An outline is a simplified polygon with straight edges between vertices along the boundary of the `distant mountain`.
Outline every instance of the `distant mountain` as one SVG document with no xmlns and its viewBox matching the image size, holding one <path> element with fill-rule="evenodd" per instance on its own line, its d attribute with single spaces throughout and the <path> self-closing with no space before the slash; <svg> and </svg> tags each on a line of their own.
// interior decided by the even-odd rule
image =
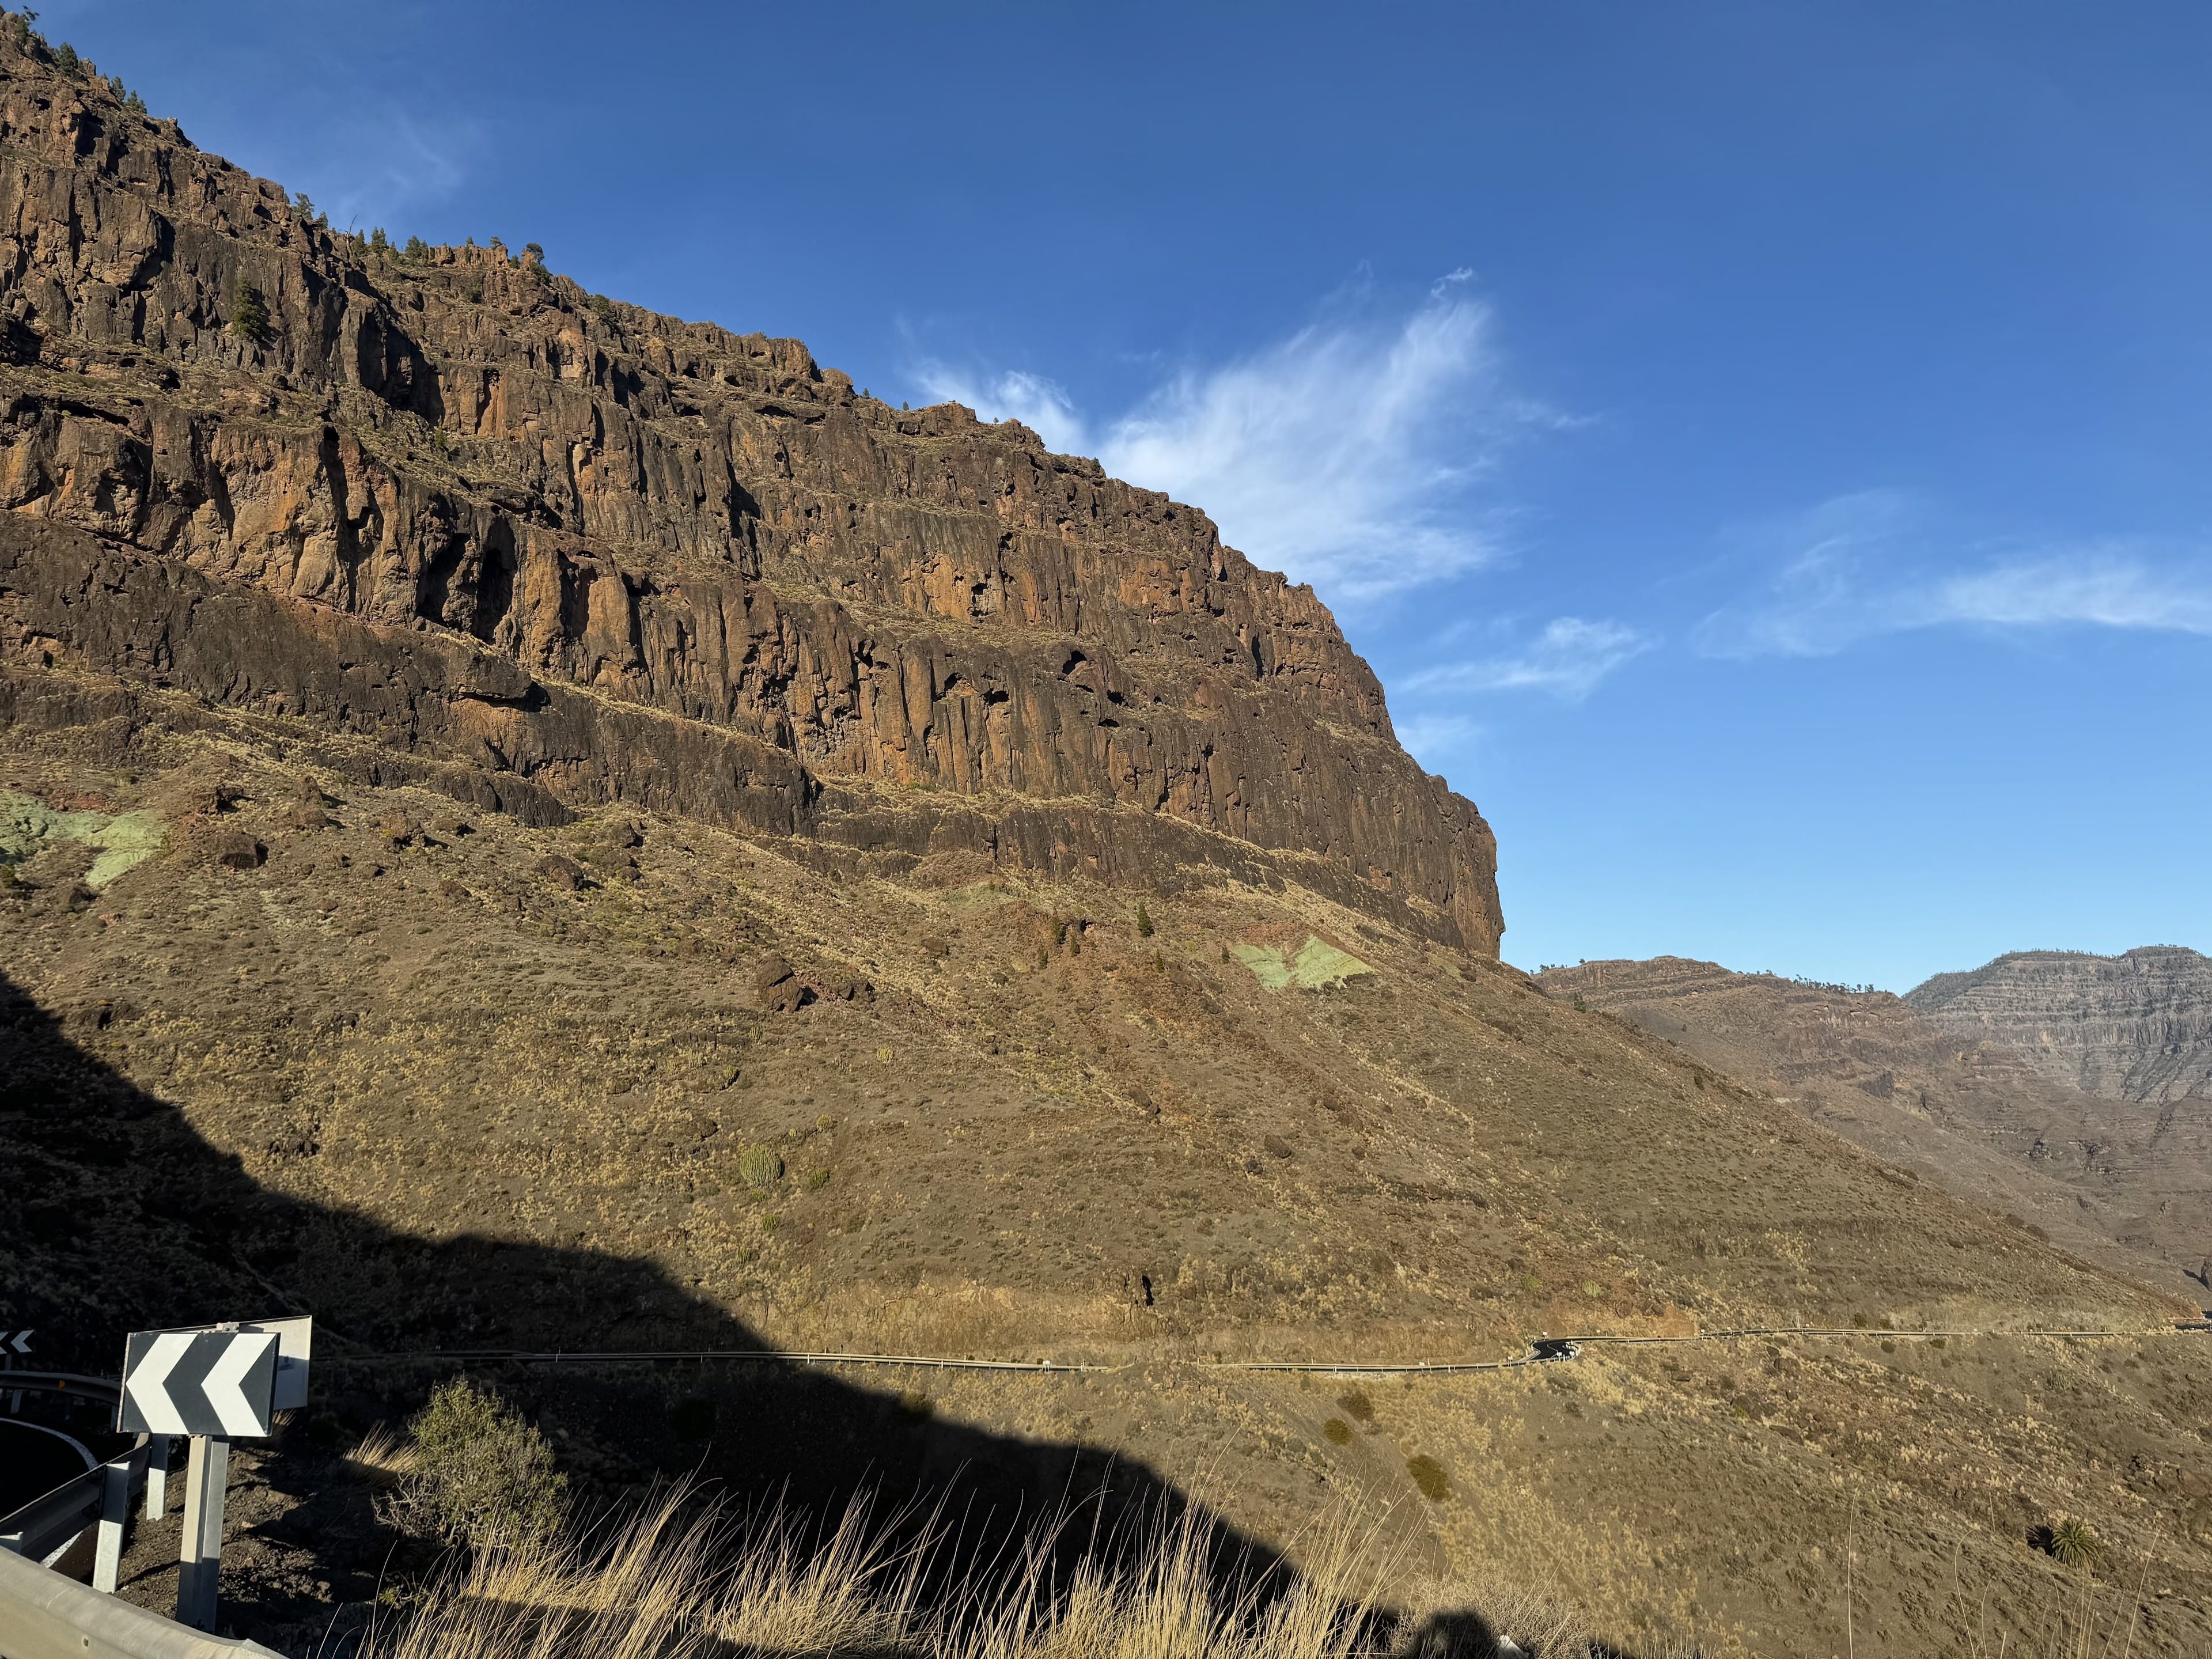
<svg viewBox="0 0 2212 1659">
<path fill-rule="evenodd" d="M 1938 975 L 1906 994 L 1905 1000 L 1917 1012 L 1954 1036 L 2004 1042 L 2050 1081 L 2110 1100 L 2162 1103 L 2212 1096 L 2212 959 L 2184 946 L 2138 947 L 2116 957 L 2056 951 L 2010 952 L 1972 971 Z"/>
<path fill-rule="evenodd" d="M 1712 963 L 1664 956 L 1647 961 L 1610 961 L 1547 970 L 1538 981 L 1548 994 L 1607 1012 L 1671 1042 L 1718 1071 L 1764 1083 L 1775 1097 L 1885 1159 L 1991 1206 L 2012 1212 L 2094 1255 L 2083 1235 L 2095 1235 L 2201 1274 L 2212 1221 L 2212 1115 L 2087 1092 L 2052 1076 L 2051 1050 L 1925 1017 L 1913 1003 L 1940 980 L 1905 999 L 1733 972 Z M 2024 959 L 2113 967 L 2110 958 L 2047 956 Z M 2193 952 L 2142 951 L 2131 957 L 2188 957 L 2203 969 L 2212 966 Z M 1947 976 L 1968 986 L 2019 958 L 2008 958 L 1979 974 Z"/>
</svg>

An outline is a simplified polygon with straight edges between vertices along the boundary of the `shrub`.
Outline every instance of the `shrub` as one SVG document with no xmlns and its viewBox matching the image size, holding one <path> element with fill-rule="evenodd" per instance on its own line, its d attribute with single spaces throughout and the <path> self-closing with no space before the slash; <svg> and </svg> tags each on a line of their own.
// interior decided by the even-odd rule
<svg viewBox="0 0 2212 1659">
<path fill-rule="evenodd" d="M 558 1532 L 565 1519 L 567 1481 L 555 1468 L 551 1449 L 533 1426 L 493 1391 L 458 1377 L 440 1386 L 409 1425 L 413 1463 L 394 1494 L 379 1500 L 379 1516 L 411 1535 L 477 1548 L 523 1547 L 544 1542 Z"/>
<path fill-rule="evenodd" d="M 1342 1446 L 1349 1443 L 1352 1437 L 1352 1431 L 1349 1425 L 1341 1418 L 1330 1418 L 1323 1426 L 1323 1436 L 1333 1444 Z"/>
<path fill-rule="evenodd" d="M 1156 930 L 1144 903 L 1140 901 L 1137 909 L 1136 931 L 1139 938 L 1151 938 Z"/>
<path fill-rule="evenodd" d="M 1421 1493 L 1432 1502 L 1443 1502 L 1449 1498 L 1451 1491 L 1449 1479 L 1443 1467 L 1433 1458 L 1425 1455 L 1417 1455 L 1407 1459 L 1407 1467 L 1408 1474 Z"/>
<path fill-rule="evenodd" d="M 2105 1565 L 2106 1548 L 2094 1530 L 2086 1522 L 2069 1517 L 2061 1521 L 2049 1529 L 2047 1551 L 2059 1564 L 2090 1571 Z"/>
<path fill-rule="evenodd" d="M 270 314 L 261 293 L 241 274 L 237 280 L 233 291 L 230 320 L 231 329 L 237 337 L 253 343 L 258 343 L 267 337 L 270 328 Z"/>
<path fill-rule="evenodd" d="M 738 1159 L 738 1172 L 746 1184 L 758 1190 L 766 1190 L 774 1187 L 783 1176 L 785 1166 L 782 1159 L 770 1146 L 756 1143 L 744 1148 Z"/>
<path fill-rule="evenodd" d="M 418 235 L 410 235 L 401 252 L 401 256 L 406 262 L 417 264 L 426 262 L 429 252 L 428 247 Z"/>
<path fill-rule="evenodd" d="M 1337 1404 L 1352 1421 L 1364 1425 L 1373 1422 L 1375 1416 L 1374 1406 L 1363 1390 L 1354 1389 L 1340 1396 Z"/>
<path fill-rule="evenodd" d="M 473 276 L 466 280 L 462 289 L 462 298 L 470 304 L 481 304 L 484 296 L 484 285 L 481 276 Z"/>
<path fill-rule="evenodd" d="M 542 246 L 533 241 L 525 244 L 525 252 L 533 259 L 542 263 L 544 257 L 544 251 Z"/>
<path fill-rule="evenodd" d="M 373 228 L 369 237 L 368 246 L 380 258 L 388 256 L 391 251 L 391 246 L 386 232 L 380 225 Z"/>
<path fill-rule="evenodd" d="M 601 322 L 611 328 L 619 327 L 619 314 L 613 301 L 603 295 L 592 295 L 587 300 L 588 307 Z"/>
<path fill-rule="evenodd" d="M 78 55 L 71 45 L 64 42 L 54 50 L 53 57 L 56 66 L 64 76 L 75 78 L 82 72 L 82 64 Z"/>
</svg>

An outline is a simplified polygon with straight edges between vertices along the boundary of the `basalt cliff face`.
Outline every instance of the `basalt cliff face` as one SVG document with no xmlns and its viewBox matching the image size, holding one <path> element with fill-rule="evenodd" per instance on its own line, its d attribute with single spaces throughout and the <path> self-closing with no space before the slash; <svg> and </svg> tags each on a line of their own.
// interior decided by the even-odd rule
<svg viewBox="0 0 2212 1659">
<path fill-rule="evenodd" d="M 1929 1023 L 1956 1036 L 2006 1043 L 2049 1080 L 2112 1100 L 2166 1103 L 2212 1097 L 2212 960 L 2184 946 L 2150 946 L 2109 957 L 2068 951 L 2008 953 L 1975 970 L 1936 975 L 1907 994 L 1906 1001 Z"/>
<path fill-rule="evenodd" d="M 908 413 L 862 395 L 794 341 L 734 334 L 613 304 L 499 248 L 434 248 L 410 261 L 302 220 L 281 188 L 192 148 L 175 125 L 133 113 L 104 86 L 10 52 L 0 85 L 0 640 L 15 665 L 76 666 L 313 722 L 337 739 L 364 781 L 416 781 L 544 823 L 609 801 L 805 837 L 895 866 L 944 852 L 979 852 L 1002 867 L 1160 885 L 1197 866 L 1279 887 L 1286 880 L 1489 957 L 1501 933 L 1492 836 L 1480 815 L 1398 747 L 1378 683 L 1310 590 L 1251 566 L 1201 514 L 951 404 Z"/>
</svg>

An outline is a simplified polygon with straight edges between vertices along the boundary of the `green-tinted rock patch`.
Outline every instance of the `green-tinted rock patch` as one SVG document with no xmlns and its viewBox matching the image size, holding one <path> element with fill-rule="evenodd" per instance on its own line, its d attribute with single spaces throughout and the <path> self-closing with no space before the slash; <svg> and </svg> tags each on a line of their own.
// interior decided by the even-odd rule
<svg viewBox="0 0 2212 1659">
<path fill-rule="evenodd" d="M 1310 934 L 1296 953 L 1287 957 L 1279 946 L 1237 945 L 1230 948 L 1267 991 L 1277 993 L 1291 988 L 1309 990 L 1341 984 L 1351 978 L 1374 973 L 1370 965 Z"/>
<path fill-rule="evenodd" d="M 54 844 L 82 843 L 100 852 L 83 880 L 98 891 L 160 850 L 165 843 L 165 829 L 159 815 L 145 810 L 112 815 L 87 811 L 57 811 L 30 795 L 0 789 L 0 864 L 24 863 Z"/>
</svg>

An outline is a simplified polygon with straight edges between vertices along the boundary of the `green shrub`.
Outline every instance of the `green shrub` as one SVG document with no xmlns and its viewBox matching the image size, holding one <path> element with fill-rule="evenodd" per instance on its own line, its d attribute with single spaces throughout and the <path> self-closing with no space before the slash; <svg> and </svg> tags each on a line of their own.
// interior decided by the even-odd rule
<svg viewBox="0 0 2212 1659">
<path fill-rule="evenodd" d="M 2062 1520 L 2049 1530 L 2047 1547 L 2051 1557 L 2062 1565 L 2093 1570 L 2104 1565 L 2106 1556 L 2106 1547 L 2095 1531 L 2085 1522 L 2071 1517 Z"/>
<path fill-rule="evenodd" d="M 270 329 L 270 314 L 260 291 L 242 274 L 237 279 L 233 291 L 230 320 L 231 330 L 237 337 L 253 343 L 258 343 L 266 338 Z"/>
<path fill-rule="evenodd" d="M 65 76 L 75 78 L 81 73 L 82 64 L 78 55 L 72 46 L 65 41 L 53 51 L 55 66 Z"/>
<path fill-rule="evenodd" d="M 472 275 L 465 281 L 462 289 L 462 298 L 470 304 L 481 304 L 484 296 L 484 285 L 481 276 Z"/>
<path fill-rule="evenodd" d="M 370 234 L 368 246 L 380 258 L 388 257 L 392 250 L 386 231 L 380 226 L 374 227 Z"/>
<path fill-rule="evenodd" d="M 1370 1399 L 1362 1390 L 1354 1389 L 1340 1396 L 1337 1402 L 1346 1416 L 1355 1422 L 1364 1425 L 1373 1422 L 1375 1416 L 1375 1410 Z"/>
<path fill-rule="evenodd" d="M 565 1519 L 567 1480 L 555 1468 L 551 1449 L 536 1429 L 493 1391 L 458 1377 L 440 1386 L 408 1425 L 414 1464 L 395 1493 L 379 1501 L 380 1517 L 412 1535 L 475 1548 L 519 1547 L 548 1539 Z"/>
<path fill-rule="evenodd" d="M 1408 1474 L 1421 1493 L 1432 1502 L 1443 1502 L 1449 1498 L 1451 1491 L 1449 1479 L 1443 1467 L 1433 1458 L 1425 1455 L 1417 1455 L 1407 1459 L 1407 1467 Z"/>
<path fill-rule="evenodd" d="M 781 1180 L 785 1171 L 784 1161 L 770 1146 L 756 1143 L 744 1147 L 738 1158 L 738 1172 L 745 1183 L 757 1190 L 769 1190 Z"/>
<path fill-rule="evenodd" d="M 1324 1424 L 1323 1430 L 1324 1437 L 1333 1444 L 1341 1446 L 1349 1443 L 1352 1437 L 1352 1431 L 1349 1425 L 1341 1418 L 1332 1418 Z"/>
<path fill-rule="evenodd" d="M 429 249 L 419 235 L 410 235 L 401 252 L 401 257 L 407 262 L 412 264 L 424 263 L 428 259 Z"/>
<path fill-rule="evenodd" d="M 1155 929 L 1145 904 L 1140 901 L 1137 909 L 1136 929 L 1138 936 L 1141 938 L 1149 938 L 1153 935 Z"/>
</svg>

